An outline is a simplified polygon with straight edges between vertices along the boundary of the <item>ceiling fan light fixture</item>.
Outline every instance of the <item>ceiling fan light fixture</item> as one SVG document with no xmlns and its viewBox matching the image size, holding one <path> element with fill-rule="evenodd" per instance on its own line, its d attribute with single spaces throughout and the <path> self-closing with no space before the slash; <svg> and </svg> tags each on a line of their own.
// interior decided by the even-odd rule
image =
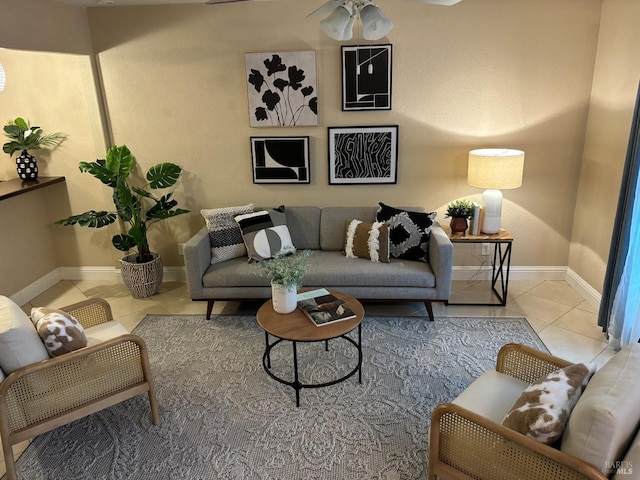
<svg viewBox="0 0 640 480">
<path fill-rule="evenodd" d="M 378 40 L 386 36 L 393 27 L 394 23 L 384 15 L 380 9 L 375 4 L 368 2 L 360 9 L 360 16 L 363 27 L 363 37 L 367 40 Z"/>
<path fill-rule="evenodd" d="M 329 16 L 320 22 L 320 25 L 323 31 L 330 37 L 336 40 L 346 40 L 351 38 L 351 28 L 347 28 L 353 25 L 352 17 L 355 17 L 350 10 L 344 3 L 333 10 Z M 348 35 L 348 39 L 344 37 Z"/>
</svg>

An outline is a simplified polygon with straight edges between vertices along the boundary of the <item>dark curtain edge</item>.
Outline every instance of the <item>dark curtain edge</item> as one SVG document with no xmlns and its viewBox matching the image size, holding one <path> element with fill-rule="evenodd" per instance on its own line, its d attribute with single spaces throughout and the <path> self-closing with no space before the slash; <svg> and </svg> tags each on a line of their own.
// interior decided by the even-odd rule
<svg viewBox="0 0 640 480">
<path fill-rule="evenodd" d="M 626 256 L 628 251 L 631 219 L 628 210 L 633 204 L 638 177 L 640 159 L 638 157 L 638 146 L 640 142 L 640 82 L 639 82 L 624 168 L 622 173 L 621 186 L 612 233 L 609 256 L 604 280 L 598 317 L 598 324 L 606 334 L 608 330 L 610 315 L 612 310 L 616 287 L 620 280 Z"/>
</svg>

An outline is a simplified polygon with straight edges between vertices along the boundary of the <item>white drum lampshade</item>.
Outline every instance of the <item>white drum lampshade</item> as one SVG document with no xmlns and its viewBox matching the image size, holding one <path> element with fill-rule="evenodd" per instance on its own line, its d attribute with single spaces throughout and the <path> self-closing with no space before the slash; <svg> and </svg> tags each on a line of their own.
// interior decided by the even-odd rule
<svg viewBox="0 0 640 480">
<path fill-rule="evenodd" d="M 492 234 L 500 232 L 501 224 L 502 194 L 501 189 L 512 189 L 520 187 L 522 182 L 525 153 L 521 150 L 493 148 L 495 149 L 477 149 L 469 152 L 468 169 L 468 184 L 474 187 L 486 189 L 483 194 L 484 217 L 481 229 L 483 233 Z"/>
</svg>

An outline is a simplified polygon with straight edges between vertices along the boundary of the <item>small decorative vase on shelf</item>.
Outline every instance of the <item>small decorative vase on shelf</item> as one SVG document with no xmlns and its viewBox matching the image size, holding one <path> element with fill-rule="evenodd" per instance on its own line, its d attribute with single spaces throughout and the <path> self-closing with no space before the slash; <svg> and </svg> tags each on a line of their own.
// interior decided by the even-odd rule
<svg viewBox="0 0 640 480">
<path fill-rule="evenodd" d="M 463 235 L 466 230 L 467 230 L 468 226 L 467 217 L 452 217 L 451 219 L 450 226 L 452 233 L 455 234 Z"/>
<path fill-rule="evenodd" d="M 297 292 L 295 285 L 280 285 L 272 283 L 272 300 L 274 311 L 281 314 L 287 314 L 293 312 L 296 308 L 297 304 L 296 300 Z"/>
<path fill-rule="evenodd" d="M 22 150 L 22 152 L 16 159 L 16 166 L 18 175 L 21 179 L 26 181 L 35 180 L 38 178 L 38 168 L 37 164 L 36 159 L 33 155 L 29 154 L 27 150 Z"/>
</svg>

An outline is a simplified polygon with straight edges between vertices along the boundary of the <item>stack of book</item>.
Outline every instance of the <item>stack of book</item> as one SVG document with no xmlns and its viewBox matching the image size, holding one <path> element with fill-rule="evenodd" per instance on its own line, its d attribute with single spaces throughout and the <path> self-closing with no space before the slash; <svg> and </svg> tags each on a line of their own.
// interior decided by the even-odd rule
<svg viewBox="0 0 640 480">
<path fill-rule="evenodd" d="M 313 322 L 317 326 L 322 326 L 341 321 L 356 318 L 356 314 L 349 308 L 343 300 L 339 299 L 323 288 L 297 294 L 297 305 Z"/>
<path fill-rule="evenodd" d="M 482 224 L 484 212 L 484 208 L 477 202 L 473 202 L 474 206 L 474 212 L 471 219 L 471 224 L 469 230 L 469 234 L 473 235 L 477 235 L 481 234 L 482 230 Z"/>
</svg>

